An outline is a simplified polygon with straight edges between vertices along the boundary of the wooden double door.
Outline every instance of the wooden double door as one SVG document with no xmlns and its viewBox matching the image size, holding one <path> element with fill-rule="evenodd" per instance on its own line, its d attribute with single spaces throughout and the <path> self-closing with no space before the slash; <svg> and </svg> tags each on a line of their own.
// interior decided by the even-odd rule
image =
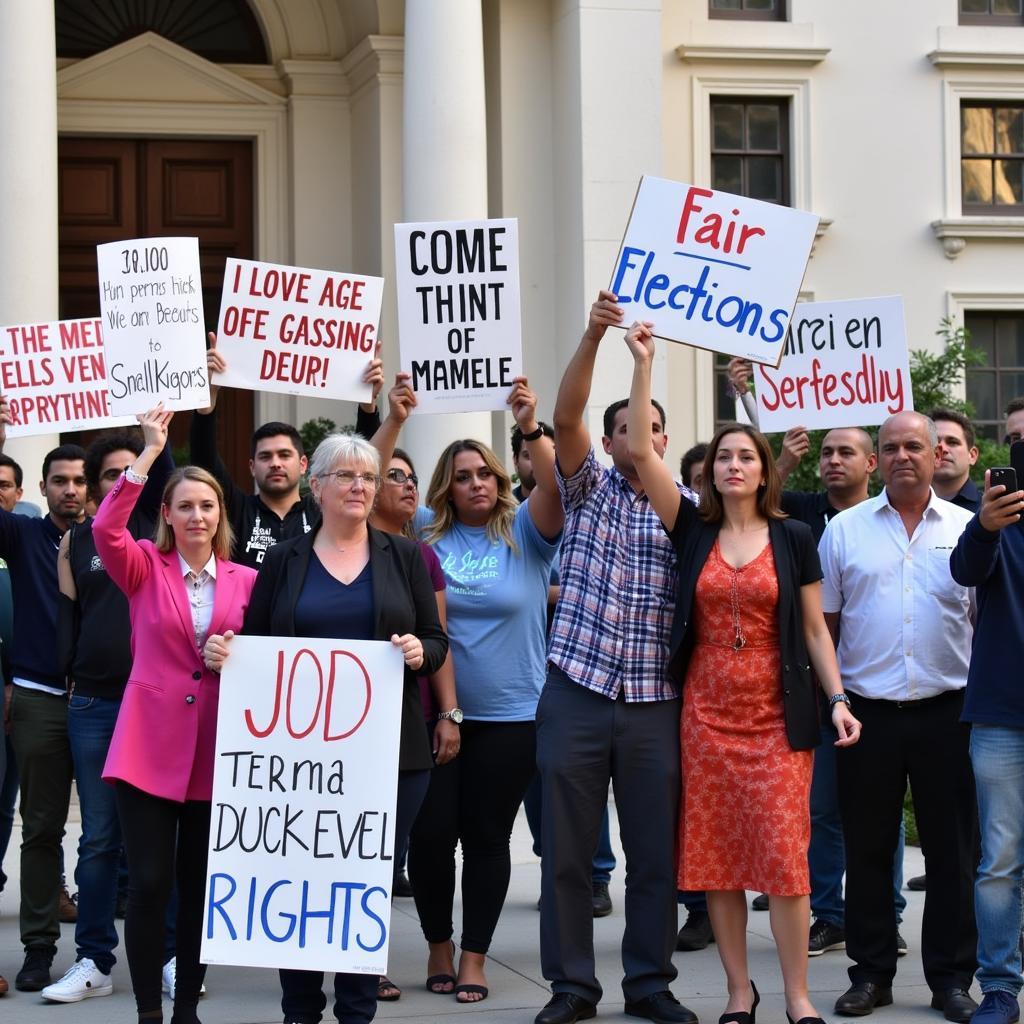
<svg viewBox="0 0 1024 1024">
<path fill-rule="evenodd" d="M 139 237 L 192 236 L 199 238 L 204 312 L 208 331 L 216 327 L 226 257 L 253 258 L 253 159 L 252 142 L 62 137 L 59 141 L 59 266 L 60 312 L 61 319 L 99 316 L 96 244 Z M 218 401 L 218 427 L 221 456 L 240 484 L 248 477 L 249 444 L 253 426 L 253 392 L 229 389 Z M 179 413 L 171 424 L 171 440 L 180 458 L 187 454 L 189 413 Z M 96 432 L 62 434 L 62 440 L 87 443 Z"/>
</svg>

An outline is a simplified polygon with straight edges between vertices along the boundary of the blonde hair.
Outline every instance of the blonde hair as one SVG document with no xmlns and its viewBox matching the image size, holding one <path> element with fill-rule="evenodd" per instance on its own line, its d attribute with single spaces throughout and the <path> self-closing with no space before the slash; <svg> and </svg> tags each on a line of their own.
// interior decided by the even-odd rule
<svg viewBox="0 0 1024 1024">
<path fill-rule="evenodd" d="M 434 520 L 424 532 L 423 540 L 429 544 L 434 544 L 451 529 L 456 519 L 454 506 L 450 498 L 455 471 L 455 459 L 458 454 L 469 451 L 478 454 L 497 481 L 497 501 L 488 518 L 486 532 L 492 542 L 504 541 L 513 552 L 518 554 L 518 548 L 513 537 L 513 524 L 518 507 L 518 503 L 512 493 L 511 478 L 503 465 L 489 447 L 475 440 L 465 439 L 451 443 L 441 455 L 433 473 L 426 496 L 427 505 L 434 512 Z"/>
<path fill-rule="evenodd" d="M 161 502 L 161 512 L 170 505 L 174 491 L 181 482 L 189 481 L 204 484 L 212 489 L 217 499 L 219 510 L 219 522 L 212 541 L 213 554 L 220 560 L 229 560 L 234 540 L 233 532 L 229 520 L 222 489 L 218 482 L 208 471 L 197 466 L 186 466 L 176 469 L 170 476 L 164 489 Z M 155 532 L 154 542 L 158 550 L 164 554 L 175 550 L 176 546 L 173 530 L 161 513 Z"/>
</svg>

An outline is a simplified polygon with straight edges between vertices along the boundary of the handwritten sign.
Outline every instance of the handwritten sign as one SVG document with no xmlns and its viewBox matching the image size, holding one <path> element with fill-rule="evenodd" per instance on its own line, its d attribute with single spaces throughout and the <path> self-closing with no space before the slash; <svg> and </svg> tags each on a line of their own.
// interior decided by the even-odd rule
<svg viewBox="0 0 1024 1024">
<path fill-rule="evenodd" d="M 108 243 L 97 246 L 101 317 L 106 348 L 111 411 L 120 414 L 143 412 L 160 401 L 170 410 L 201 408 L 209 404 L 205 335 L 198 242 L 195 238 L 151 238 Z"/>
<path fill-rule="evenodd" d="M 514 219 L 395 225 L 397 293 L 402 370 L 410 374 L 418 400 L 417 412 L 457 412 L 507 410 L 506 401 L 514 378 L 522 373 L 522 352 L 518 249 L 518 222 Z"/>
<path fill-rule="evenodd" d="M 782 357 L 783 342 L 813 242 L 818 218 L 811 213 L 646 175 L 641 180 L 609 286 L 625 309 L 626 322 L 649 319 L 659 337 L 776 366 Z"/>
<path fill-rule="evenodd" d="M 130 425 L 136 423 L 135 416 L 114 417 L 111 412 L 100 320 L 84 319 L 0 327 L 0 393 L 7 397 L 12 421 L 7 428 L 7 436 L 12 438 L 37 434 Z"/>
<path fill-rule="evenodd" d="M 221 678 L 202 954 L 205 963 L 378 974 L 387 971 L 403 665 L 401 653 L 389 643 L 321 639 L 236 636 Z"/>
<path fill-rule="evenodd" d="M 890 415 L 913 407 L 902 297 L 896 296 L 798 304 L 794 311 L 782 361 L 777 369 L 763 365 L 753 368 L 760 429 L 765 432 L 784 431 L 799 424 L 811 429 L 879 425 Z"/>
<path fill-rule="evenodd" d="M 376 344 L 383 292 L 383 279 L 342 273 L 233 259 L 227 259 L 218 328 L 218 347 L 227 362 L 227 371 L 217 377 L 216 383 L 241 388 L 364 402 L 370 399 L 372 388 L 361 381 Z"/>
</svg>

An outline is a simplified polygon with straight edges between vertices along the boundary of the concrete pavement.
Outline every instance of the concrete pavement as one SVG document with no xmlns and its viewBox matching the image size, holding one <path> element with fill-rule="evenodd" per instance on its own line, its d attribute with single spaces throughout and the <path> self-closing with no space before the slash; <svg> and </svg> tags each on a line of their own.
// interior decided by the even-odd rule
<svg viewBox="0 0 1024 1024">
<path fill-rule="evenodd" d="M 427 993 L 424 988 L 426 956 L 412 900 L 396 900 L 393 915 L 390 977 L 404 990 L 400 1002 L 380 1004 L 377 1019 L 431 1024 L 452 1021 L 530 1024 L 550 995 L 541 974 L 538 955 L 538 919 L 539 865 L 532 853 L 526 821 L 521 813 L 513 835 L 511 887 L 491 952 L 488 976 L 491 996 L 479 1005 L 461 1006 L 451 997 Z M 6 863 L 11 879 L 0 899 L 0 971 L 11 984 L 11 992 L 0 1001 L 0 1022 L 27 1024 L 99 1024 L 135 1021 L 134 1004 L 122 947 L 114 971 L 115 994 L 68 1005 L 45 1004 L 36 993 L 17 993 L 12 985 L 22 958 L 17 919 L 19 829 L 15 829 Z M 208 994 L 199 1007 L 204 1024 L 270 1024 L 282 1021 L 276 972 L 215 966 L 207 975 Z M 920 964 L 920 929 L 924 893 L 908 893 L 907 915 L 901 930 L 910 943 L 910 954 L 900 961 L 894 1006 L 875 1011 L 872 1019 L 881 1024 L 940 1024 L 942 1015 L 927 1008 L 929 995 Z M 614 822 L 613 833 L 619 864 L 612 879 L 613 915 L 594 923 L 599 976 L 606 990 L 597 1019 L 610 1022 L 635 1021 L 622 1014 L 619 949 L 623 924 L 623 865 Z M 724 977 L 714 945 L 701 952 L 675 954 L 679 978 L 673 987 L 678 998 L 697 1012 L 702 1024 L 715 1024 L 725 1005 Z M 785 1024 L 785 1012 L 780 975 L 770 934 L 768 914 L 751 912 L 748 925 L 751 972 L 763 997 L 757 1014 L 762 1024 Z M 811 998 L 828 1021 L 838 1020 L 832 1012 L 835 997 L 847 988 L 847 960 L 843 952 L 831 952 L 810 961 Z M 74 925 L 64 925 L 53 977 L 59 978 L 74 959 Z M 73 812 L 65 842 L 69 865 L 74 864 L 78 825 Z M 907 848 L 906 877 L 923 872 L 921 851 Z M 166 1020 L 170 1020 L 170 1003 L 165 1003 Z"/>
</svg>

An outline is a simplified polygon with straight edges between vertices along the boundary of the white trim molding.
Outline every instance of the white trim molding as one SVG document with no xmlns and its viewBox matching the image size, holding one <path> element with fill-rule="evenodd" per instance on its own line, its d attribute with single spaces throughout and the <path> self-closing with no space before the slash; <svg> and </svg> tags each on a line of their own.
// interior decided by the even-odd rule
<svg viewBox="0 0 1024 1024">
<path fill-rule="evenodd" d="M 929 61 L 938 68 L 964 68 L 973 67 L 990 71 L 994 69 L 1024 70 L 1024 28 L 950 25 L 937 27 L 937 47 L 927 54 Z"/>
<path fill-rule="evenodd" d="M 1012 291 L 955 291 L 951 290 L 946 292 L 946 307 L 947 315 L 958 324 L 963 325 L 965 313 L 969 311 L 1024 311 L 1024 290 Z"/>
<path fill-rule="evenodd" d="M 705 63 L 728 63 L 749 65 L 766 64 L 807 67 L 821 63 L 831 51 L 829 47 L 763 46 L 735 46 L 716 44 L 680 44 L 674 51 L 681 61 L 692 64 Z"/>
<path fill-rule="evenodd" d="M 956 259 L 966 247 L 967 239 L 981 239 L 991 241 L 1024 241 L 1024 217 L 1005 217 L 965 216 L 960 218 L 939 219 L 932 222 L 931 226 L 934 234 L 942 243 L 945 254 L 948 259 Z"/>
</svg>

